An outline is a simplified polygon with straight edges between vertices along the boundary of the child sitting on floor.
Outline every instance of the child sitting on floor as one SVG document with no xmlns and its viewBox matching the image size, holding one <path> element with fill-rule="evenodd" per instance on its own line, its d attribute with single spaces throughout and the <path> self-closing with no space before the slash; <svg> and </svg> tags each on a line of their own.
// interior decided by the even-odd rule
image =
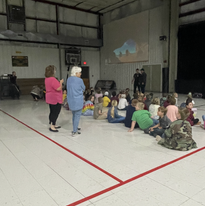
<svg viewBox="0 0 205 206">
<path fill-rule="evenodd" d="M 148 111 L 144 110 L 144 104 L 142 102 L 138 102 L 135 107 L 136 111 L 134 113 L 132 117 L 132 124 L 130 130 L 128 130 L 128 132 L 132 132 L 134 130 L 135 126 L 135 125 L 137 122 L 139 126 L 143 131 L 144 129 L 144 133 L 148 134 L 149 132 L 149 128 L 154 126 L 159 123 L 157 122 L 159 121 L 155 122 L 157 121 L 151 118 L 151 114 Z"/>
<path fill-rule="evenodd" d="M 103 95 L 101 91 L 101 88 L 99 88 L 96 90 L 95 99 L 95 104 L 99 102 L 98 101 L 99 97 L 103 97 Z"/>
<path fill-rule="evenodd" d="M 125 95 L 126 93 L 126 98 L 127 102 L 130 102 L 131 98 L 129 92 L 129 88 L 126 88 Z"/>
<path fill-rule="evenodd" d="M 159 107 L 158 110 L 157 114 L 159 117 L 159 123 L 153 127 L 150 128 L 150 130 L 149 134 L 152 136 L 156 137 L 158 135 L 161 137 L 163 134 L 165 130 L 165 128 L 166 130 L 171 123 L 171 120 L 166 116 L 167 110 L 167 109 L 163 107 Z"/>
<path fill-rule="evenodd" d="M 149 108 L 149 107 L 151 104 L 153 97 L 153 93 L 148 93 L 146 96 L 146 98 L 144 102 L 147 108 Z"/>
<path fill-rule="evenodd" d="M 103 120 L 107 118 L 107 112 L 102 112 L 103 107 L 102 103 L 103 105 L 103 98 L 101 97 L 98 98 L 98 102 L 99 103 L 95 104 L 94 109 L 93 118 L 97 120 Z"/>
<path fill-rule="evenodd" d="M 144 105 L 144 109 L 148 111 L 148 109 L 145 103 L 144 102 L 144 95 L 139 95 L 138 97 L 138 101 L 143 103 Z"/>
<path fill-rule="evenodd" d="M 125 119 L 125 117 L 118 115 L 117 106 L 117 102 L 118 101 L 114 100 L 112 102 L 112 107 L 109 109 L 107 119 L 108 117 L 108 122 L 111 123 L 122 123 Z"/>
<path fill-rule="evenodd" d="M 152 103 L 149 107 L 149 111 L 151 114 L 151 115 L 154 119 L 158 119 L 159 118 L 157 112 L 158 114 L 158 108 L 161 106 L 159 105 L 160 103 L 159 97 L 158 99 L 157 97 L 153 99 L 152 102 Z"/>
<path fill-rule="evenodd" d="M 126 98 L 126 95 L 124 94 L 122 94 L 120 99 L 119 100 L 118 109 L 121 110 L 126 110 L 126 109 L 128 105 Z"/>
<path fill-rule="evenodd" d="M 93 104 L 94 100 L 94 96 L 92 94 L 88 99 L 88 101 L 86 101 L 83 107 L 82 111 L 82 115 L 85 116 L 93 116 L 94 105 Z"/>
<path fill-rule="evenodd" d="M 67 97 L 67 90 L 63 90 L 63 102 Z"/>
<path fill-rule="evenodd" d="M 114 90 L 112 93 L 112 98 L 111 96 L 110 102 L 108 106 L 109 107 L 111 107 L 111 104 L 113 100 L 116 100 L 119 104 L 119 100 L 117 96 L 116 97 L 116 92 Z"/>
<path fill-rule="evenodd" d="M 176 101 L 174 97 L 170 97 L 169 100 L 170 105 L 168 106 L 167 107 L 167 114 L 166 114 L 169 119 L 173 122 L 177 120 L 178 111 L 178 107 L 176 105 L 175 107 Z"/>
<path fill-rule="evenodd" d="M 109 93 L 107 91 L 104 93 L 103 102 L 103 107 L 107 107 L 108 106 L 110 101 L 109 96 L 108 98 Z"/>
<path fill-rule="evenodd" d="M 187 116 L 188 118 L 189 112 L 187 109 L 180 110 L 180 108 L 177 115 L 177 120 L 171 123 L 169 128 L 165 130 L 164 134 L 162 136 L 163 138 L 157 135 L 156 138 L 156 140 L 160 142 L 157 143 L 167 148 L 176 150 L 185 151 L 195 148 L 197 148 L 196 142 L 193 140 L 192 135 L 192 129 L 190 123 L 186 120 Z"/>
<path fill-rule="evenodd" d="M 174 97 L 176 101 L 176 104 L 175 104 L 178 108 L 178 94 L 176 92 L 172 94 L 172 97 Z"/>
<path fill-rule="evenodd" d="M 125 122 L 124 120 L 125 127 L 131 128 L 132 120 L 133 113 L 136 111 L 135 106 L 137 105 L 138 101 L 137 99 L 133 99 L 131 103 L 127 108 L 126 113 Z M 139 126 L 136 122 L 135 127 L 136 128 L 140 127 Z"/>
<path fill-rule="evenodd" d="M 186 107 L 189 111 L 190 113 L 187 119 L 186 120 L 192 125 L 190 126 L 199 125 L 202 123 L 198 121 L 200 120 L 196 118 L 195 120 L 193 113 L 194 114 L 193 110 L 192 112 L 193 106 L 192 99 L 190 98 L 189 97 L 186 101 Z"/>
<path fill-rule="evenodd" d="M 165 101 L 167 100 L 167 94 L 165 93 L 163 93 L 163 95 L 161 99 L 160 100 L 160 106 L 163 106 Z"/>
<path fill-rule="evenodd" d="M 169 101 L 172 96 L 170 94 L 169 96 L 168 94 L 167 99 L 164 103 L 163 105 L 165 108 L 170 105 L 170 101 Z"/>
<path fill-rule="evenodd" d="M 201 128 L 205 129 L 205 115 L 202 115 L 203 124 L 199 125 L 201 126 Z"/>
</svg>

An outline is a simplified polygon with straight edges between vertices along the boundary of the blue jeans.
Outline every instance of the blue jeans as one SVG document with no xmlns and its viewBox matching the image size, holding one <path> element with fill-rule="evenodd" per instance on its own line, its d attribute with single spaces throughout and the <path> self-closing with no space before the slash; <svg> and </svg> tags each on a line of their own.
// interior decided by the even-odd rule
<svg viewBox="0 0 205 206">
<path fill-rule="evenodd" d="M 93 116 L 93 110 L 87 110 L 87 111 L 81 114 L 84 116 Z"/>
<path fill-rule="evenodd" d="M 156 137 L 157 135 L 162 136 L 165 130 L 165 129 L 154 128 L 154 131 L 152 131 L 148 134 L 150 134 L 150 136 L 152 136 Z"/>
<path fill-rule="evenodd" d="M 122 117 L 116 118 L 109 123 L 120 123 L 124 121 L 125 119 L 125 117 L 124 117 L 120 116 Z"/>
<path fill-rule="evenodd" d="M 202 118 L 204 122 L 205 120 L 205 115 L 202 115 Z"/>
<path fill-rule="evenodd" d="M 160 121 L 152 118 L 151 118 L 153 122 L 153 123 L 150 127 L 146 129 L 144 129 L 144 133 L 149 134 L 149 128 L 152 127 L 158 124 L 159 122 Z"/>
<path fill-rule="evenodd" d="M 79 110 L 75 111 L 72 111 L 73 117 L 72 119 L 73 123 L 73 132 L 77 132 L 78 131 L 78 127 L 81 115 L 82 111 L 83 110 Z"/>
</svg>

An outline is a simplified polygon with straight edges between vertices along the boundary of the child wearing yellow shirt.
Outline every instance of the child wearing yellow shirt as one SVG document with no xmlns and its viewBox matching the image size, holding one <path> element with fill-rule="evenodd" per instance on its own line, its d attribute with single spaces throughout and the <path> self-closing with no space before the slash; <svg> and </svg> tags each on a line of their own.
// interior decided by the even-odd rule
<svg viewBox="0 0 205 206">
<path fill-rule="evenodd" d="M 103 103 L 103 107 L 107 107 L 109 105 L 110 101 L 109 96 L 108 98 L 109 93 L 107 92 L 104 93 Z"/>
<path fill-rule="evenodd" d="M 63 103 L 64 101 L 67 97 L 67 91 L 65 89 L 63 92 Z"/>
</svg>

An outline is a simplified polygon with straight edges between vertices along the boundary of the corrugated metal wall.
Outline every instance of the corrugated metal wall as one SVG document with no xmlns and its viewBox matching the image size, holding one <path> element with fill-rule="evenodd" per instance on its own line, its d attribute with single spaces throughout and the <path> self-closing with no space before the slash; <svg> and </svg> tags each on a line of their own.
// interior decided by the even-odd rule
<svg viewBox="0 0 205 206">
<path fill-rule="evenodd" d="M 63 47 L 61 50 L 61 59 L 59 54 L 59 50 L 56 46 L 25 43 L 12 43 L 1 41 L 0 44 L 0 75 L 4 73 L 10 73 L 15 69 L 19 78 L 33 78 L 44 77 L 44 70 L 47 65 L 52 64 L 56 66 L 58 70 L 57 76 L 60 77 L 60 73 L 59 70 L 61 61 L 62 77 L 66 79 L 67 73 L 67 67 L 65 64 L 65 51 Z M 80 25 L 85 25 L 94 27 L 98 27 L 99 22 L 98 15 L 83 12 L 60 7 L 59 8 L 59 20 L 66 23 L 81 24 L 76 26 L 72 25 L 60 24 L 60 34 L 70 37 L 80 37 L 86 39 L 97 39 L 97 29 L 89 28 L 81 26 Z M 25 0 L 25 11 L 27 17 L 38 18 L 48 20 L 56 20 L 56 14 L 55 7 L 56 6 L 37 2 L 30 0 Z M 100 56 L 99 49 L 82 48 L 82 61 L 86 61 L 88 66 L 90 67 L 90 83 L 93 87 L 100 78 Z M 49 22 L 37 20 L 26 19 L 26 31 L 37 33 L 53 34 L 57 34 L 56 23 L 54 22 Z M 12 55 L 17 56 L 28 56 L 29 60 L 29 67 L 16 68 L 12 66 L 11 57 Z M 0 14 L 0 29 L 7 30 L 7 17 Z M 9 29 L 16 31 L 23 31 L 23 26 L 16 24 L 11 24 Z M 0 12 L 6 13 L 5 0 L 0 0 Z M 10 4 L 22 6 L 22 0 L 8 0 L 9 5 Z M 16 51 L 22 52 L 17 54 Z"/>
<path fill-rule="evenodd" d="M 83 48 L 81 48 L 82 63 L 84 61 L 88 62 L 87 63 L 86 66 L 89 66 L 89 72 L 90 82 L 90 86 L 92 86 L 94 87 L 96 83 L 100 78 L 100 53 L 99 49 Z M 65 64 L 65 49 L 62 49 L 61 52 L 61 56 L 62 72 L 62 76 L 65 81 L 68 73 L 67 71 L 67 67 Z"/>
<path fill-rule="evenodd" d="M 181 25 L 186 24 L 193 23 L 201 21 L 205 21 L 205 11 L 203 12 L 198 13 L 191 15 L 185 16 L 180 18 L 179 24 Z M 200 9 L 205 8 L 205 0 L 202 0 L 195 2 L 185 5 L 181 6 L 180 11 L 180 13 L 184 13 Z M 183 3 L 187 1 L 188 0 L 182 0 L 179 2 Z"/>
<path fill-rule="evenodd" d="M 1 57 L 0 66 L 0 75 L 4 74 L 5 73 L 11 73 L 12 71 L 16 71 L 18 78 L 44 78 L 44 75 L 46 66 L 51 65 L 55 65 L 58 69 L 59 67 L 59 62 L 58 49 L 48 48 L 28 47 L 9 45 L 1 45 L 0 48 L 0 59 Z M 12 62 L 11 60 L 12 56 L 28 56 L 28 62 L 29 66 L 27 67 L 14 67 L 12 66 Z M 60 76 L 59 69 L 56 76 L 58 77 Z M 22 52 L 20 53 L 15 53 L 17 52 Z"/>
<path fill-rule="evenodd" d="M 104 48 L 101 49 L 101 79 L 106 80 L 113 80 L 116 82 L 118 90 L 119 89 L 124 89 L 128 87 L 128 88 L 133 89 L 133 85 L 131 83 L 136 68 L 140 69 L 145 65 L 162 64 L 163 60 L 163 50 L 165 42 L 163 42 L 159 41 L 159 36 L 163 34 L 162 32 L 163 30 L 162 25 L 163 27 L 162 20 L 162 13 L 163 7 L 160 6 L 160 7 L 153 9 L 149 11 L 149 61 L 147 62 L 128 63 L 126 64 L 106 64 L 105 59 L 104 52 Z M 159 76 L 159 81 L 161 81 L 161 79 Z"/>
</svg>

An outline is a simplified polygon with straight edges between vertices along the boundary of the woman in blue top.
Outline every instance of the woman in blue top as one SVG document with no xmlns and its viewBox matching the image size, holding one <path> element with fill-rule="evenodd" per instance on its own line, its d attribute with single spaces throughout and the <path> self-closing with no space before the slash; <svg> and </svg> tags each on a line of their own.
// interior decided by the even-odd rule
<svg viewBox="0 0 205 206">
<path fill-rule="evenodd" d="M 72 121 L 73 119 L 73 129 L 72 136 L 75 136 L 77 133 L 80 134 L 78 126 L 79 124 L 80 119 L 83 106 L 83 93 L 85 89 L 85 86 L 83 80 L 79 77 L 81 77 L 81 73 L 82 69 L 80 67 L 74 66 L 71 71 L 71 78 L 70 76 L 67 80 L 67 99 L 69 107 L 72 112 L 73 116 Z"/>
<path fill-rule="evenodd" d="M 125 119 L 125 117 L 118 115 L 117 107 L 118 103 L 116 100 L 113 100 L 111 104 L 113 106 L 109 109 L 108 113 L 108 117 L 107 115 L 108 121 L 110 123 L 122 123 Z"/>
</svg>

